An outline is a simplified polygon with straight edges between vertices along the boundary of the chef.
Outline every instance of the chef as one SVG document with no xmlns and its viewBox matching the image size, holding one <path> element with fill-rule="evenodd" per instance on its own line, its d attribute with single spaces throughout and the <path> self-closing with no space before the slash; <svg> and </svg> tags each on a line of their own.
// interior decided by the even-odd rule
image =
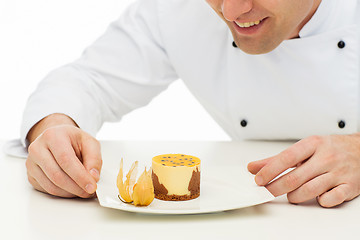
<svg viewBox="0 0 360 240">
<path fill-rule="evenodd" d="M 359 106 L 360 54 L 360 0 L 206 0 L 136 0 L 118 20 L 111 24 L 107 31 L 74 62 L 53 71 L 41 82 L 29 99 L 24 114 L 21 132 L 23 144 L 28 147 L 29 155 L 26 163 L 29 181 L 37 190 L 62 197 L 92 197 L 95 191 L 102 165 L 99 142 L 93 137 L 105 121 L 119 121 L 125 114 L 148 103 L 174 81 L 181 78 L 190 91 L 233 140 L 248 139 L 299 139 L 297 143 L 275 156 L 250 163 L 247 169 L 254 174 L 257 185 L 265 186 L 275 196 L 286 194 L 290 203 L 299 203 L 316 198 L 322 207 L 333 207 L 360 195 L 360 110 Z M 294 170 L 275 178 L 280 174 L 294 166 Z"/>
</svg>

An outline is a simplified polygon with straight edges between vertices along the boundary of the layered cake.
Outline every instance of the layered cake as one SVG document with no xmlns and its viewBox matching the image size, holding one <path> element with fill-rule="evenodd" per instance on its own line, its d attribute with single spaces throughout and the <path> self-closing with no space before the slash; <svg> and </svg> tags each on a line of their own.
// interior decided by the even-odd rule
<svg viewBox="0 0 360 240">
<path fill-rule="evenodd" d="M 168 201 L 180 201 L 194 199 L 200 196 L 200 164 L 201 162 L 199 158 L 193 156 L 181 154 L 166 154 L 157 156 L 152 159 L 152 177 L 154 188 L 155 198 Z"/>
</svg>

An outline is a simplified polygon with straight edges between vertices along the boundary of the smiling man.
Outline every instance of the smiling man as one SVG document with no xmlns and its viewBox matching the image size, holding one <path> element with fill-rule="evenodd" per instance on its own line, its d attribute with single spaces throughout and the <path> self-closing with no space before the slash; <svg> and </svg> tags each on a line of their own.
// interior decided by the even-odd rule
<svg viewBox="0 0 360 240">
<path fill-rule="evenodd" d="M 101 158 L 99 142 L 93 137 L 105 121 L 118 121 L 127 113 L 146 104 L 175 80 L 181 78 L 197 99 L 232 139 L 269 139 L 273 140 L 296 139 L 300 141 L 276 156 L 250 163 L 247 168 L 254 174 L 256 183 L 267 188 L 274 196 L 287 195 L 290 202 L 300 203 L 317 197 L 320 206 L 333 207 L 360 195 L 360 107 L 359 103 L 360 73 L 360 0 L 138 0 L 91 46 L 87 48 L 81 58 L 50 73 L 40 84 L 29 100 L 25 110 L 21 132 L 24 146 L 30 144 L 28 158 L 26 163 L 29 181 L 37 190 L 64 197 L 91 197 L 95 191 L 101 168 Z M 295 168 L 278 178 L 278 176 L 291 168 Z"/>
<path fill-rule="evenodd" d="M 312 17 L 320 4 L 321 0 L 302 0 L 276 1 L 272 0 L 268 1 L 254 1 L 250 0 L 246 1 L 232 0 L 225 1 L 221 0 L 206 0 L 209 4 L 221 18 L 225 21 L 232 33 L 235 42 L 240 49 L 249 54 L 263 54 L 272 51 L 286 39 L 298 38 L 299 32 L 303 27 Z"/>
</svg>

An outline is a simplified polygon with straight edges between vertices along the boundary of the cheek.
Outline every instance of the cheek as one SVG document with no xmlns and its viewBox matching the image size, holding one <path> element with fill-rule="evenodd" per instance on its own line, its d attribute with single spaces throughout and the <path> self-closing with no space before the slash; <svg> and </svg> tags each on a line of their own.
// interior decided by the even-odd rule
<svg viewBox="0 0 360 240">
<path fill-rule="evenodd" d="M 297 2 L 289 1 L 294 3 L 292 4 L 288 4 L 281 7 L 278 11 L 278 15 L 281 15 L 285 21 L 296 22 L 300 22 L 304 20 L 311 11 L 312 9 L 313 0 L 304 0 L 302 1 L 295 1 Z"/>
</svg>

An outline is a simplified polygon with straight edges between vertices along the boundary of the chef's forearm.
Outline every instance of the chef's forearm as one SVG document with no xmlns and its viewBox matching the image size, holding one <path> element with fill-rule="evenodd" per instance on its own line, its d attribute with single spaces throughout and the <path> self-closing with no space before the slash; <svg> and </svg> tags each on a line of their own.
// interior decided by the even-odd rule
<svg viewBox="0 0 360 240">
<path fill-rule="evenodd" d="M 27 140 L 31 143 L 43 132 L 48 128 L 60 125 L 70 125 L 77 126 L 77 125 L 69 116 L 62 114 L 56 113 L 48 116 L 44 118 L 34 125 L 29 132 L 27 136 Z"/>
</svg>

